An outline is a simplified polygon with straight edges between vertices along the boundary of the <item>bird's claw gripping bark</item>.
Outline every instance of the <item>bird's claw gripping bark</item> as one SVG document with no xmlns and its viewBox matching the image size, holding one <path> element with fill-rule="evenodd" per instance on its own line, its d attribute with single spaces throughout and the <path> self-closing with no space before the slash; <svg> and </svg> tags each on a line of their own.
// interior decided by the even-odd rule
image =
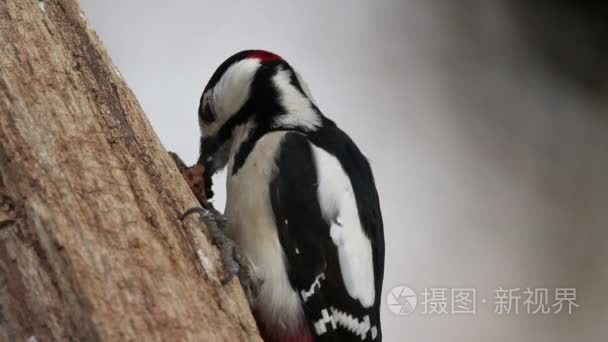
<svg viewBox="0 0 608 342">
<path fill-rule="evenodd" d="M 249 284 L 249 278 L 253 273 L 251 267 L 238 250 L 238 248 L 234 241 L 227 236 L 224 231 L 226 220 L 224 216 L 212 206 L 208 209 L 200 207 L 194 207 L 189 209 L 181 215 L 181 220 L 183 220 L 191 214 L 198 213 L 208 228 L 213 243 L 219 248 L 221 256 L 227 275 L 221 281 L 222 285 L 226 285 L 238 274 L 243 285 Z"/>
</svg>

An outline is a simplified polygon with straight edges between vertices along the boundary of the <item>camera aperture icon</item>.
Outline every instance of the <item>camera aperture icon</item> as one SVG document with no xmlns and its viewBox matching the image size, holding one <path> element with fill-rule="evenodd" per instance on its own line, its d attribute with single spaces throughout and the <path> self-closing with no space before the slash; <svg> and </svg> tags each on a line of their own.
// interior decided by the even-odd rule
<svg viewBox="0 0 608 342">
<path fill-rule="evenodd" d="M 397 315 L 401 315 L 402 316 L 407 315 L 414 311 L 416 307 L 417 303 L 417 297 L 415 292 L 409 287 L 400 285 L 395 287 L 391 289 L 387 296 L 387 304 L 390 311 Z"/>
</svg>

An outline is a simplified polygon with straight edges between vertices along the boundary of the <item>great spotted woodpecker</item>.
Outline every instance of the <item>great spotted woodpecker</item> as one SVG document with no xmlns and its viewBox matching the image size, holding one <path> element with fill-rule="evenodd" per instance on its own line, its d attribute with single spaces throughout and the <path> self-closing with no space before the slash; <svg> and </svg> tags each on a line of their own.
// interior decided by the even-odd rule
<svg viewBox="0 0 608 342">
<path fill-rule="evenodd" d="M 209 80 L 200 99 L 199 122 L 202 134 L 200 162 L 210 174 L 227 166 L 227 195 L 225 232 L 233 241 L 259 281 L 251 305 L 263 336 L 268 341 L 381 341 L 380 304 L 384 266 L 384 246 L 383 225 L 378 195 L 369 162 L 349 136 L 319 110 L 302 78 L 288 63 L 276 54 L 259 50 L 247 50 L 235 54 L 222 63 Z"/>
</svg>

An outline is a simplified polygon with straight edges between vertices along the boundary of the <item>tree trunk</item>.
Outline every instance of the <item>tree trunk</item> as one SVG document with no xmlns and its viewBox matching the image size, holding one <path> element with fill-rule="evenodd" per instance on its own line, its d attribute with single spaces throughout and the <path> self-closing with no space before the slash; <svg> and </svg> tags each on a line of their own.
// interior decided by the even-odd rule
<svg viewBox="0 0 608 342">
<path fill-rule="evenodd" d="M 95 340 L 157 340 L 234 341 L 259 340 L 259 335 L 242 290 L 237 280 L 223 287 L 218 283 L 224 273 L 216 248 L 209 243 L 203 231 L 206 227 L 195 218 L 182 223 L 178 217 L 187 208 L 199 205 L 173 162 L 157 138 L 134 96 L 112 63 L 96 35 L 88 26 L 75 0 L 0 0 L 0 340 L 10 341 Z"/>
</svg>

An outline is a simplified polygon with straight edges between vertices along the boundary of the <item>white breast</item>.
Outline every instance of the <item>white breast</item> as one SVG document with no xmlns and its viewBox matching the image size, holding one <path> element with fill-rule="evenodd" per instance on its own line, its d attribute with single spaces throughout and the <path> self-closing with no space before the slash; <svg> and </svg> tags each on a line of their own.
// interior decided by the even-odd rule
<svg viewBox="0 0 608 342">
<path fill-rule="evenodd" d="M 245 256 L 252 262 L 255 270 L 263 281 L 259 292 L 259 296 L 253 304 L 255 309 L 262 317 L 264 322 L 276 322 L 277 326 L 273 327 L 273 331 L 295 331 L 302 322 L 303 316 L 300 300 L 296 292 L 291 287 L 285 268 L 284 258 L 274 221 L 274 214 L 270 204 L 269 193 L 269 183 L 276 171 L 275 157 L 286 132 L 277 132 L 265 135 L 256 144 L 244 164 L 235 175 L 232 175 L 233 156 L 229 162 L 227 184 L 227 201 L 225 213 L 228 220 L 227 229 L 228 235 L 234 239 Z"/>
</svg>

